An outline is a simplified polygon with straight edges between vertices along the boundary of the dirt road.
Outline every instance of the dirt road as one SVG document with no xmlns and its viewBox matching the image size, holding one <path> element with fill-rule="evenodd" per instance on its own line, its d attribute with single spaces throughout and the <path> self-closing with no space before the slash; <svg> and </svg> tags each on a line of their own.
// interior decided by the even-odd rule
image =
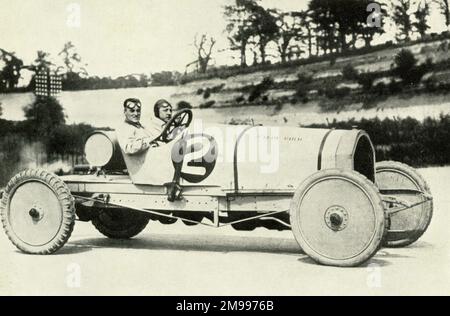
<svg viewBox="0 0 450 316">
<path fill-rule="evenodd" d="M 20 253 L 12 246 L 3 233 L 0 234 L 0 295 L 36 295 L 40 294 L 79 295 L 111 294 L 116 295 L 281 295 L 347 295 L 351 294 L 370 295 L 450 295 L 450 231 L 447 226 L 450 221 L 450 167 L 419 170 L 430 184 L 435 200 L 435 212 L 430 228 L 418 243 L 403 249 L 381 249 L 375 257 L 362 267 L 346 269 L 320 266 L 301 254 L 291 232 L 274 232 L 261 228 L 249 233 L 236 232 L 230 228 L 215 229 L 204 227 L 187 227 L 180 223 L 167 227 L 153 222 L 136 239 L 127 241 L 113 241 L 102 237 L 90 223 L 77 222 L 74 233 L 68 244 L 54 256 L 31 256 Z"/>
</svg>

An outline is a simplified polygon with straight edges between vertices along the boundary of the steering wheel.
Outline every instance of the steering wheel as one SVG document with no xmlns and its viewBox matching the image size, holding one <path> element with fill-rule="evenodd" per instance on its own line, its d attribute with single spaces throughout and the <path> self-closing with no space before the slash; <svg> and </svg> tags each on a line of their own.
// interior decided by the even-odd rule
<svg viewBox="0 0 450 316">
<path fill-rule="evenodd" d="M 192 110 L 187 109 L 183 109 L 175 114 L 165 125 L 165 126 L 159 137 L 156 139 L 165 142 L 169 142 L 174 139 L 180 130 L 183 130 L 190 126 L 193 116 Z"/>
</svg>

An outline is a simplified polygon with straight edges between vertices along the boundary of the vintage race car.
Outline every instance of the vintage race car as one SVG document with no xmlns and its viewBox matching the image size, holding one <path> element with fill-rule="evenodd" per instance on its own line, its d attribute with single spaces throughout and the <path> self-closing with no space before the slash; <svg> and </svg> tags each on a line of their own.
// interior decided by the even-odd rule
<svg viewBox="0 0 450 316">
<path fill-rule="evenodd" d="M 90 221 L 103 234 L 111 238 L 131 238 L 140 233 L 151 220 L 171 225 L 180 219 L 187 225 L 205 225 L 215 227 L 230 225 L 237 230 L 253 230 L 258 227 L 280 230 L 291 230 L 302 250 L 318 263 L 335 266 L 357 266 L 371 258 L 381 246 L 394 247 L 406 246 L 416 241 L 426 230 L 432 217 L 432 199 L 429 188 L 421 176 L 412 168 L 397 162 L 375 162 L 375 151 L 368 134 L 361 130 L 311 129 L 288 127 L 242 126 L 215 125 L 207 127 L 192 123 L 192 111 L 184 110 L 174 116 L 157 140 L 162 145 L 135 155 L 125 154 L 114 132 L 97 131 L 87 138 L 85 152 L 89 166 L 75 168 L 71 175 L 59 176 L 41 169 L 26 170 L 13 177 L 5 188 L 1 203 L 1 219 L 7 235 L 14 245 L 24 252 L 34 254 L 52 254 L 67 242 L 73 230 L 75 220 Z"/>
</svg>

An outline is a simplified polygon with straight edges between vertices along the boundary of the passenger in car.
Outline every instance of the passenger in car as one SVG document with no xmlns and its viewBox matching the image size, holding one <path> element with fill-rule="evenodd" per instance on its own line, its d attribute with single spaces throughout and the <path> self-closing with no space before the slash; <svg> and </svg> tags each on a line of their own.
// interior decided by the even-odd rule
<svg viewBox="0 0 450 316">
<path fill-rule="evenodd" d="M 161 134 L 164 128 L 167 123 L 172 117 L 172 115 L 173 111 L 172 106 L 168 101 L 164 99 L 159 99 L 154 105 L 154 116 L 151 120 L 149 125 L 148 128 L 150 132 L 155 133 Z"/>
</svg>

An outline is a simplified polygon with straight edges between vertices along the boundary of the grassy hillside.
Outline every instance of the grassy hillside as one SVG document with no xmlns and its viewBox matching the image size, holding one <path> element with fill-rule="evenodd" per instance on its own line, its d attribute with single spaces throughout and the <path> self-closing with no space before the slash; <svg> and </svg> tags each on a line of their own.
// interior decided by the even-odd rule
<svg viewBox="0 0 450 316">
<path fill-rule="evenodd" d="M 351 110 L 404 106 L 400 100 L 409 99 L 413 96 L 426 95 L 433 99 L 439 98 L 439 103 L 450 101 L 450 38 L 414 44 L 388 47 L 368 53 L 344 57 L 323 58 L 317 62 L 300 62 L 289 65 L 272 65 L 264 67 L 244 69 L 240 74 L 231 75 L 238 70 L 217 73 L 215 78 L 212 73 L 198 77 L 194 80 L 181 86 L 178 93 L 172 96 L 175 101 L 188 101 L 193 107 L 208 108 L 220 108 L 250 106 L 274 106 L 279 109 L 287 105 L 316 112 L 337 112 Z M 433 68 L 423 77 L 421 82 L 413 86 L 402 85 L 399 78 L 392 75 L 395 56 L 403 49 L 411 50 L 417 60 L 418 65 L 432 62 Z M 344 67 L 352 67 L 360 74 L 361 80 L 344 79 L 343 72 Z M 370 87 L 366 86 L 365 79 L 369 81 Z"/>
</svg>

